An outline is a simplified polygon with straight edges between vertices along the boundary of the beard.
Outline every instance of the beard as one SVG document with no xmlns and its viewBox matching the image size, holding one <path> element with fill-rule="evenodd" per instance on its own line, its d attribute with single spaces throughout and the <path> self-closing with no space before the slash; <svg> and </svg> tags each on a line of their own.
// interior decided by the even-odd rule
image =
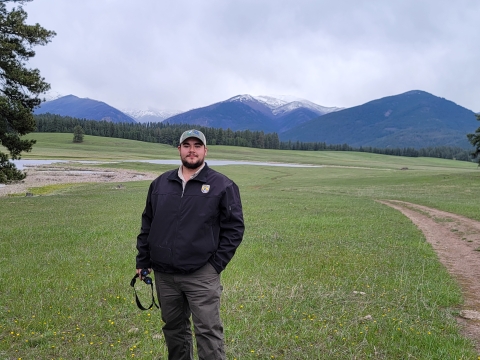
<svg viewBox="0 0 480 360">
<path fill-rule="evenodd" d="M 196 169 L 202 166 L 204 162 L 204 160 L 202 159 L 200 159 L 193 163 L 188 162 L 186 159 L 182 159 L 182 165 L 189 169 Z"/>
</svg>

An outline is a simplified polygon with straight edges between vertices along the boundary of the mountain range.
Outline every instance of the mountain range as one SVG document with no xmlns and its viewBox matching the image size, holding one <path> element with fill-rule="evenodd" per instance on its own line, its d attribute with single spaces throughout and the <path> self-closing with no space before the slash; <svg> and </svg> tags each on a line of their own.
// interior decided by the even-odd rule
<svg viewBox="0 0 480 360">
<path fill-rule="evenodd" d="M 239 95 L 217 103 L 184 112 L 172 111 L 156 112 L 152 111 L 118 110 L 105 103 L 90 99 L 83 99 L 70 95 L 46 102 L 36 109 L 35 114 L 49 113 L 86 119 L 120 122 L 153 122 L 164 121 L 170 124 L 190 124 L 200 126 L 238 130 L 277 132 L 282 141 L 323 142 L 330 144 L 347 144 L 353 147 L 369 146 L 383 148 L 410 147 L 417 148 L 433 146 L 457 146 L 466 149 L 472 149 L 465 135 L 474 132 L 478 126 L 474 112 L 447 100 L 419 90 L 415 90 L 401 94 L 374 100 L 362 105 L 349 108 L 325 107 L 306 100 L 287 96 L 261 96 Z"/>
<path fill-rule="evenodd" d="M 171 117 L 165 120 L 171 124 L 180 124 L 187 123 L 201 126 L 237 130 L 247 130 L 281 133 L 305 122 L 331 112 L 342 110 L 339 108 L 329 108 L 318 105 L 307 100 L 282 96 L 276 97 L 264 96 L 238 95 L 227 100 L 204 107 L 191 110 Z"/>
</svg>

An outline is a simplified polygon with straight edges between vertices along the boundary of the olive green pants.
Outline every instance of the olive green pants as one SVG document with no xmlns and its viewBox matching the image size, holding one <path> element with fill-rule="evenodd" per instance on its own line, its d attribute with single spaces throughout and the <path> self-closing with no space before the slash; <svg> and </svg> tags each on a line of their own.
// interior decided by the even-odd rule
<svg viewBox="0 0 480 360">
<path fill-rule="evenodd" d="M 222 291 L 220 276 L 212 265 L 208 264 L 191 274 L 168 274 L 155 272 L 155 283 L 163 320 L 165 324 L 162 328 L 169 354 L 168 360 L 193 360 L 193 343 L 190 318 L 192 317 L 199 360 L 225 360 L 223 329 L 220 317 L 220 299 Z"/>
</svg>

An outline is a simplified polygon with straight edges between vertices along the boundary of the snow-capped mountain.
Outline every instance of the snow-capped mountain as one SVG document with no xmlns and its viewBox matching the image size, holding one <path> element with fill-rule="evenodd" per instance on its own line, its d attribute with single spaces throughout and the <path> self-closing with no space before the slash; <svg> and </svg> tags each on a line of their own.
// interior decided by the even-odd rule
<svg viewBox="0 0 480 360">
<path fill-rule="evenodd" d="M 119 122 L 138 122 L 142 123 L 166 121 L 171 124 L 189 124 L 202 126 L 235 130 L 247 130 L 282 133 L 303 123 L 324 115 L 342 109 L 324 107 L 307 100 L 288 96 L 253 96 L 244 94 L 200 108 L 184 112 L 176 110 L 157 110 L 151 109 L 147 110 L 125 109 L 121 111 L 113 108 L 104 103 L 90 99 L 81 99 L 71 95 L 62 97 L 45 103 L 34 113 L 39 114 L 46 112 L 81 118 Z"/>
<path fill-rule="evenodd" d="M 332 112 L 342 110 L 342 108 L 334 107 L 327 107 L 316 104 L 308 100 L 291 96 L 285 95 L 277 95 L 273 96 L 261 95 L 254 97 L 256 100 L 262 102 L 271 109 L 274 115 L 280 115 L 293 110 L 300 108 L 306 108 L 311 110 L 319 115 L 323 115 Z"/>
<path fill-rule="evenodd" d="M 161 122 L 170 117 L 178 114 L 183 112 L 179 110 L 142 110 L 124 109 L 123 112 L 133 118 L 138 122 L 142 123 L 155 122 Z"/>
<path fill-rule="evenodd" d="M 247 94 L 235 96 L 229 99 L 201 108 L 195 109 L 170 117 L 167 121 L 172 124 L 180 124 L 187 123 L 210 127 L 229 128 L 233 130 L 259 130 L 269 132 L 283 132 L 302 123 L 331 112 L 342 110 L 339 108 L 330 108 L 319 105 L 304 99 L 295 98 L 287 96 L 254 96 Z"/>
<path fill-rule="evenodd" d="M 327 107 L 316 104 L 308 100 L 286 95 L 281 95 L 269 96 L 267 95 L 253 96 L 245 94 L 247 95 L 239 95 L 231 98 L 225 101 L 238 101 L 248 103 L 258 102 L 264 105 L 271 110 L 271 113 L 275 116 L 281 116 L 296 109 L 303 108 L 310 110 L 320 116 L 332 112 L 341 110 L 344 108 L 332 107 Z"/>
</svg>

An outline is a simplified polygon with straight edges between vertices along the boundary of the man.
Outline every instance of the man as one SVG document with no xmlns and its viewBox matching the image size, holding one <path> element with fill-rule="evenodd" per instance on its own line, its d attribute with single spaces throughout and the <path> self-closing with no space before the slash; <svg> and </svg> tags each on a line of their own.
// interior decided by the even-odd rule
<svg viewBox="0 0 480 360">
<path fill-rule="evenodd" d="M 141 269 L 154 269 L 155 283 L 164 323 L 163 331 L 171 360 L 193 359 L 193 345 L 190 319 L 192 315 L 199 360 L 225 359 L 223 328 L 220 317 L 220 298 L 222 290 L 220 275 L 232 258 L 243 237 L 244 225 L 241 201 L 238 187 L 232 180 L 210 168 L 204 161 L 207 151 L 205 135 L 197 130 L 188 130 L 181 135 L 178 148 L 182 164 L 179 169 L 169 171 L 161 175 L 151 183 L 142 217 L 142 227 L 137 239 L 136 271 L 141 278 Z"/>
</svg>

